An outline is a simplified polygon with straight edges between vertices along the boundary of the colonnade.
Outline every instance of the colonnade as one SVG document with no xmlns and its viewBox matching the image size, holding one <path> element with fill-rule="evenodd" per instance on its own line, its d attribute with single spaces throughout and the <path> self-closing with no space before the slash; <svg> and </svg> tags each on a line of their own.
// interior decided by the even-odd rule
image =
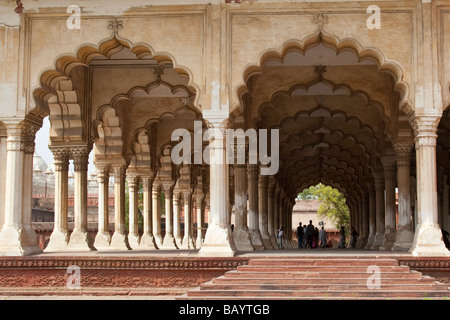
<svg viewBox="0 0 450 320">
<path fill-rule="evenodd" d="M 154 174 L 112 159 L 106 162 L 97 163 L 99 188 L 99 218 L 98 232 L 95 239 L 90 239 L 87 228 L 87 169 L 90 146 L 52 147 L 55 160 L 55 212 L 54 229 L 45 251 L 124 250 L 139 248 L 156 249 L 197 248 L 201 246 L 200 255 L 213 255 L 232 256 L 238 251 L 265 250 L 277 248 L 275 234 L 280 225 L 285 227 L 285 246 L 290 247 L 291 216 L 296 194 L 290 190 L 273 176 L 265 176 L 260 173 L 261 167 L 257 164 L 233 164 L 234 191 L 233 204 L 230 199 L 229 165 L 225 162 L 225 138 L 218 136 L 210 141 L 210 165 L 202 167 L 196 174 L 191 175 L 189 166 L 167 175 L 167 167 Z M 357 247 L 375 250 L 408 250 L 415 255 L 449 255 L 440 235 L 439 214 L 449 208 L 448 183 L 439 177 L 443 190 L 438 198 L 437 186 L 438 182 L 436 159 L 436 131 L 439 117 L 424 116 L 415 118 L 416 179 L 417 183 L 416 196 L 412 196 L 410 176 L 412 142 L 396 142 L 393 150 L 386 150 L 380 164 L 373 172 L 374 181 L 359 189 L 359 196 L 348 200 L 352 224 L 361 234 Z M 0 241 L 0 254 L 5 255 L 26 255 L 40 251 L 31 223 L 31 208 L 32 162 L 34 150 L 34 135 L 41 125 L 31 120 L 6 125 L 6 135 L 0 139 L 0 148 L 6 149 L 6 170 L 0 172 L 5 178 L 0 186 L 5 190 Z M 70 232 L 67 221 L 68 171 L 70 158 L 74 163 L 74 229 Z M 114 232 L 111 237 L 108 228 L 107 193 L 110 174 L 114 176 L 115 202 Z M 203 226 L 204 211 L 210 209 L 207 231 L 203 241 L 200 227 L 197 240 L 191 236 L 193 215 L 197 215 L 198 227 Z M 137 191 L 140 183 L 143 187 L 143 235 L 139 233 L 137 219 L 138 202 Z M 165 236 L 161 234 L 160 208 L 161 192 L 165 193 L 164 204 L 166 215 Z M 125 222 L 125 186 L 127 179 L 129 194 L 129 225 L 127 234 Z M 185 212 L 185 238 L 181 239 L 179 223 L 181 212 Z M 234 204 L 235 211 L 235 227 L 231 232 L 230 207 Z M 398 189 L 398 222 L 396 221 L 395 190 L 396 185 Z"/>
</svg>

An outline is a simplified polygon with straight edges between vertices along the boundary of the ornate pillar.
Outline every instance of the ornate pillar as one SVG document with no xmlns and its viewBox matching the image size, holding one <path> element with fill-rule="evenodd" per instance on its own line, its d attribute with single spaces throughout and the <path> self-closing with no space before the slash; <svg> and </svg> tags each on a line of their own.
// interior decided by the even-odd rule
<svg viewBox="0 0 450 320">
<path fill-rule="evenodd" d="M 229 184 L 228 165 L 226 162 L 226 154 L 225 137 L 226 121 L 220 117 L 216 119 L 214 115 L 214 128 L 209 129 L 210 137 L 209 135 L 210 167 L 210 209 L 209 224 L 205 236 L 205 240 L 199 252 L 200 255 L 204 255 L 233 256 L 237 250 L 235 246 L 230 224 L 229 209 L 228 211 L 229 201 Z"/>
<path fill-rule="evenodd" d="M 281 190 L 278 184 L 278 182 L 275 187 L 274 200 L 274 230 L 275 236 L 277 235 L 277 231 L 280 227 L 280 198 Z"/>
<path fill-rule="evenodd" d="M 268 251 L 273 249 L 270 242 L 268 230 L 268 201 L 267 197 L 268 181 L 268 177 L 260 174 L 258 180 L 258 212 L 259 228 L 261 235 L 262 241 L 264 246 Z"/>
<path fill-rule="evenodd" d="M 234 171 L 235 211 L 235 227 L 233 232 L 234 240 L 236 246 L 239 251 L 253 251 L 254 249 L 251 243 L 250 236 L 247 225 L 247 188 L 246 165 L 242 164 L 234 164 Z"/>
<path fill-rule="evenodd" d="M 174 186 L 172 182 L 168 183 L 163 183 L 165 203 L 165 235 L 160 249 L 178 249 L 177 244 L 176 246 L 175 239 L 173 233 L 173 188 Z"/>
<path fill-rule="evenodd" d="M 369 184 L 369 217 L 368 221 L 369 225 L 369 233 L 367 243 L 365 247 L 365 249 L 371 249 L 374 243 L 376 234 L 376 194 L 375 187 L 371 184 Z"/>
<path fill-rule="evenodd" d="M 362 211 L 360 235 L 361 241 L 358 247 L 359 248 L 365 248 L 368 242 L 369 232 L 369 195 L 367 191 L 363 189 L 361 193 L 362 197 Z"/>
<path fill-rule="evenodd" d="M 374 250 L 379 250 L 379 249 L 383 242 L 385 229 L 385 208 L 384 191 L 385 185 L 384 176 L 384 172 L 382 168 L 378 168 L 374 174 L 375 181 L 376 203 L 376 231 L 374 243 L 371 249 Z"/>
<path fill-rule="evenodd" d="M 258 165 L 254 164 L 247 165 L 248 175 L 248 203 L 249 201 L 248 210 L 248 224 L 250 235 L 251 243 L 255 250 L 265 250 L 265 247 L 263 243 L 261 233 L 259 227 L 259 219 L 258 196 Z"/>
<path fill-rule="evenodd" d="M 195 247 L 192 234 L 192 222 L 191 193 L 188 191 L 186 191 L 182 193 L 183 197 L 184 213 L 184 235 L 181 247 L 181 249 L 194 249 Z"/>
<path fill-rule="evenodd" d="M 74 160 L 74 229 L 70 236 L 68 244 L 68 250 L 79 251 L 89 251 L 94 250 L 93 241 L 88 232 L 87 225 L 87 181 L 88 159 L 90 148 L 86 146 L 71 147 L 71 153 Z"/>
<path fill-rule="evenodd" d="M 133 173 L 127 175 L 129 195 L 129 215 L 128 220 L 129 222 L 128 241 L 129 244 L 132 249 L 137 249 L 139 246 L 139 241 L 138 214 L 138 197 L 139 179 L 137 175 Z"/>
<path fill-rule="evenodd" d="M 7 154 L 7 146 L 6 139 L 7 135 L 6 132 L 6 128 L 0 126 L 0 232 L 4 224 L 5 204 L 6 184 L 7 160 L 6 162 Z"/>
<path fill-rule="evenodd" d="M 204 200 L 203 195 L 196 195 L 195 198 L 196 217 L 197 223 L 197 231 L 196 244 L 196 248 L 201 248 L 204 240 L 203 237 L 204 218 L 202 210 L 203 200 Z"/>
<path fill-rule="evenodd" d="M 398 228 L 394 245 L 392 250 L 408 251 L 411 247 L 414 237 L 412 222 L 410 189 L 410 163 L 412 144 L 410 143 L 396 143 L 394 147 L 397 153 L 398 196 Z"/>
<path fill-rule="evenodd" d="M 114 178 L 115 207 L 115 230 L 113 235 L 111 239 L 110 249 L 115 250 L 132 250 L 128 242 L 128 238 L 125 232 L 125 171 L 126 167 L 122 164 L 113 164 Z"/>
<path fill-rule="evenodd" d="M 396 177 L 396 159 L 395 155 L 394 150 L 386 150 L 386 155 L 382 157 L 385 179 L 385 230 L 384 239 L 382 245 L 380 246 L 380 250 L 391 250 L 395 242 L 396 234 L 396 201 L 395 197 Z"/>
<path fill-rule="evenodd" d="M 416 163 L 417 171 L 417 198 L 418 220 L 412 246 L 409 251 L 415 256 L 438 255 L 449 256 L 450 252 L 446 248 L 442 239 L 442 235 L 438 221 L 437 186 L 436 151 L 437 127 L 441 116 L 416 115 L 411 122 L 415 132 Z"/>
<path fill-rule="evenodd" d="M 273 176 L 270 176 L 269 181 L 267 193 L 268 205 L 268 227 L 269 239 L 271 243 L 272 248 L 275 249 L 277 248 L 276 238 L 275 231 L 275 201 L 274 199 L 275 195 L 276 181 Z"/>
<path fill-rule="evenodd" d="M 47 252 L 58 252 L 67 250 L 68 234 L 67 220 L 68 214 L 68 174 L 70 151 L 65 148 L 51 148 L 53 154 L 54 160 L 55 191 L 54 228 L 49 240 L 48 244 L 44 251 Z"/>
<path fill-rule="evenodd" d="M 4 224 L 0 236 L 0 255 L 8 255 L 19 256 L 28 255 L 43 251 L 39 248 L 36 235 L 31 225 L 32 174 L 33 164 L 34 142 L 35 133 L 39 130 L 40 125 L 26 121 L 19 124 L 13 124 L 7 125 L 6 181 L 5 200 L 5 209 Z"/>
<path fill-rule="evenodd" d="M 181 193 L 179 190 L 175 190 L 173 194 L 173 233 L 175 241 L 176 246 L 180 249 L 182 238 L 181 240 L 180 219 L 180 211 Z"/>
<path fill-rule="evenodd" d="M 97 234 L 95 238 L 94 247 L 98 250 L 105 250 L 109 249 L 111 238 L 109 230 L 109 166 L 105 165 L 103 166 L 99 165 L 95 167 L 97 167 L 98 171 L 97 179 L 98 183 L 98 230 Z"/>
<path fill-rule="evenodd" d="M 152 214 L 153 210 L 152 205 L 152 197 L 151 192 L 152 188 L 153 178 L 148 176 L 142 177 L 143 187 L 143 219 L 144 223 L 143 230 L 143 234 L 139 244 L 140 248 L 154 250 L 159 249 L 156 245 L 155 239 L 153 235 L 153 225 Z"/>
<path fill-rule="evenodd" d="M 162 244 L 161 225 L 161 185 L 158 183 L 154 182 L 152 188 L 152 212 L 153 230 L 153 234 L 157 247 L 160 248 Z"/>
</svg>

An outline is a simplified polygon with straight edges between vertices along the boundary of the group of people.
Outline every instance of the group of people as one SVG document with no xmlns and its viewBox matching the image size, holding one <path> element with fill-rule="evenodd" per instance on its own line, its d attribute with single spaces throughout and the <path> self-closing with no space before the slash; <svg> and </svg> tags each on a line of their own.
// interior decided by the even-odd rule
<svg viewBox="0 0 450 320">
<path fill-rule="evenodd" d="M 311 248 L 311 249 L 320 247 L 322 248 L 331 247 L 332 245 L 330 240 L 328 240 L 328 235 L 323 226 L 322 226 L 320 230 L 312 224 L 312 220 L 310 220 L 308 225 L 302 225 L 302 222 L 300 222 L 296 232 L 297 236 L 298 246 L 299 249 L 307 248 Z"/>
</svg>

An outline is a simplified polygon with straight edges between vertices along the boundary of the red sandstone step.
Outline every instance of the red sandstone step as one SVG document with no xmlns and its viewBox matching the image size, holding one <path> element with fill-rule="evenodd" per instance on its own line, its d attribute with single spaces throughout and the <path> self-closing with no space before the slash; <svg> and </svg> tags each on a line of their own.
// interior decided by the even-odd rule
<svg viewBox="0 0 450 320">
<path fill-rule="evenodd" d="M 330 259 L 326 258 L 322 259 L 312 258 L 300 258 L 286 259 L 280 258 L 282 259 L 251 259 L 248 264 L 250 266 L 264 265 L 265 266 L 303 266 L 301 265 L 309 266 L 313 265 L 318 266 L 337 266 L 341 265 L 348 266 L 367 266 L 371 265 L 386 266 L 398 266 L 397 260 L 393 259 L 338 259 Z"/>
<path fill-rule="evenodd" d="M 231 284 L 204 283 L 200 287 L 201 290 L 230 290 L 234 291 L 239 290 L 268 290 L 272 291 L 277 290 L 307 290 L 322 291 L 327 290 L 340 291 L 350 291 L 357 292 L 367 290 L 369 289 L 366 284 L 337 284 L 333 283 L 323 284 Z M 448 289 L 448 285 L 442 284 L 386 284 L 381 281 L 380 289 L 374 289 L 372 290 L 407 291 L 442 291 Z"/>
<path fill-rule="evenodd" d="M 443 298 L 448 298 L 450 294 L 449 290 L 385 290 L 379 289 L 381 290 L 361 290 L 357 291 L 339 290 L 272 290 L 268 291 L 256 290 L 194 290 L 187 293 L 188 297 L 202 296 L 217 297 L 226 295 L 244 298 L 248 297 L 253 299 L 262 297 L 275 296 L 287 298 L 299 298 L 322 297 L 330 298 L 339 297 L 351 297 L 358 298 L 359 296 L 364 297 L 371 297 L 375 298 L 379 297 L 386 298 L 394 297 L 401 298 L 426 298 L 430 297 Z"/>
<path fill-rule="evenodd" d="M 247 265 L 243 266 L 240 266 L 236 269 L 239 271 L 252 272 L 351 272 L 365 272 L 370 274 L 373 272 L 368 268 L 371 266 L 317 266 L 313 265 L 291 266 L 268 266 L 260 265 L 256 266 L 252 265 Z M 381 273 L 386 272 L 409 272 L 410 268 L 407 266 L 383 266 L 373 265 L 378 267 Z"/>
<path fill-rule="evenodd" d="M 232 271 L 225 273 L 225 277 L 236 278 L 243 278 L 241 277 L 250 278 L 285 278 L 296 279 L 319 278 L 326 279 L 347 278 L 351 277 L 358 278 L 368 278 L 369 274 L 365 272 L 338 272 L 340 273 L 332 272 L 264 272 L 253 272 L 235 271 Z M 412 272 L 386 272 L 382 273 L 382 278 L 400 278 L 419 279 L 423 275 L 419 272 L 410 271 Z"/>
<path fill-rule="evenodd" d="M 302 279 L 282 278 L 233 278 L 223 276 L 213 279 L 213 283 L 221 284 L 232 283 L 259 284 L 326 284 L 330 283 L 330 278 L 306 278 Z M 430 277 L 419 278 L 415 279 L 407 278 L 387 278 L 381 277 L 380 280 L 382 284 L 397 284 L 408 283 L 431 284 L 435 283 L 435 279 Z M 367 276 L 362 278 L 336 278 L 332 279 L 333 283 L 340 284 L 367 284 Z"/>
</svg>

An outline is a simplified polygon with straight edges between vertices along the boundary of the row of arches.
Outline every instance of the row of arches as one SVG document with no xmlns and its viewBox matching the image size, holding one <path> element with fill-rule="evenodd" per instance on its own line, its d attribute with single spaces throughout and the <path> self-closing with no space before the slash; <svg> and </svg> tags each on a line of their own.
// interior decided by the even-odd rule
<svg viewBox="0 0 450 320">
<path fill-rule="evenodd" d="M 199 106 L 201 91 L 186 68 L 178 66 L 169 54 L 155 52 L 146 44 L 132 44 L 116 35 L 102 42 L 98 47 L 82 46 L 75 56 L 58 57 L 55 69 L 42 73 L 40 88 L 33 90 L 36 106 L 16 129 L 15 137 L 19 141 L 31 141 L 43 117 L 48 116 L 51 122 L 50 147 L 55 157 L 56 184 L 55 227 L 48 250 L 65 250 L 72 241 L 74 250 L 95 248 L 93 242 L 86 238 L 86 219 L 85 200 L 88 155 L 93 147 L 95 164 L 101 174 L 101 185 L 105 185 L 105 177 L 114 174 L 116 187 L 115 236 L 108 239 L 103 205 L 99 205 L 99 248 L 128 248 L 141 242 L 144 236 L 136 234 L 135 188 L 138 180 L 147 185 L 144 243 L 165 247 L 163 239 L 157 241 L 158 235 L 157 205 L 151 202 L 150 190 L 165 190 L 167 211 L 166 230 L 173 245 L 173 211 L 180 212 L 175 200 L 186 192 L 185 219 L 191 211 L 192 197 L 211 200 L 210 231 L 205 235 L 206 253 L 221 247 L 229 254 L 243 247 L 247 250 L 273 248 L 275 230 L 281 226 L 291 227 L 289 218 L 296 195 L 305 188 L 320 182 L 336 187 L 344 194 L 351 212 L 352 223 L 362 231 L 360 247 L 370 249 L 411 249 L 415 230 L 412 214 L 424 204 L 411 198 L 411 178 L 415 179 L 420 187 L 426 175 L 416 167 L 429 165 L 429 160 L 419 149 L 429 154 L 433 149 L 422 137 L 429 139 L 438 130 L 438 168 L 447 174 L 448 111 L 443 114 L 443 120 L 438 129 L 439 117 L 429 118 L 435 127 L 414 114 L 408 86 L 402 79 L 402 69 L 396 64 L 388 61 L 379 50 L 363 48 L 354 40 L 337 38 L 321 30 L 302 41 L 291 40 L 279 50 L 268 49 L 261 55 L 257 64 L 247 66 L 243 83 L 236 88 L 239 104 L 234 104 L 225 118 L 213 119 Z M 238 165 L 218 161 L 226 147 L 222 137 L 212 136 L 209 141 L 202 141 L 202 151 L 211 144 L 212 165 L 175 166 L 169 154 L 176 143 L 170 137 L 177 128 L 187 129 L 193 136 L 195 121 L 200 121 L 203 128 L 273 130 L 279 131 L 278 155 L 281 169 L 269 178 L 260 173 L 260 164 Z M 67 169 L 70 158 L 75 162 L 75 228 L 71 235 L 71 240 L 67 238 Z M 124 182 L 128 178 L 132 200 L 129 234 L 125 235 L 123 208 Z M 440 180 L 439 193 L 443 224 L 448 212 L 448 181 Z M 229 231 L 231 209 L 233 205 L 237 223 L 234 236 Z M 399 197 L 399 224 L 395 220 L 395 190 L 397 186 Z M 428 130 L 424 136 L 419 133 L 426 125 Z M 223 230 L 218 240 L 214 233 Z M 8 139 L 12 130 L 6 127 Z M 19 146 L 18 153 L 25 150 Z"/>
</svg>

